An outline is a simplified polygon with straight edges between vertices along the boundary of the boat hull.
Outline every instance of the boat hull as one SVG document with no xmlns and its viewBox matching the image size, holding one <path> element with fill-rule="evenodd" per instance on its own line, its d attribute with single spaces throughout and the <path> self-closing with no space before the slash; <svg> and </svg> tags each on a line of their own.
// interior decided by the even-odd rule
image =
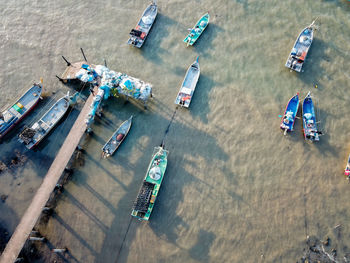
<svg viewBox="0 0 350 263">
<path fill-rule="evenodd" d="M 303 65 L 305 61 L 313 40 L 313 34 L 314 30 L 312 26 L 310 24 L 310 26 L 303 29 L 299 35 L 294 45 L 286 62 L 285 66 L 288 68 L 297 72 L 301 72 Z"/>
<path fill-rule="evenodd" d="M 130 33 L 130 37 L 127 43 L 134 46 L 134 47 L 141 48 L 147 37 L 151 29 L 156 18 L 158 9 L 156 4 L 153 1 L 145 10 L 142 15 L 141 18 L 134 29 L 132 29 Z"/>
<path fill-rule="evenodd" d="M 102 149 L 102 155 L 105 159 L 106 158 L 114 154 L 115 151 L 117 150 L 128 134 L 132 124 L 132 120 L 133 116 L 131 116 L 128 120 L 124 121 L 107 142 Z M 121 140 L 118 137 L 122 136 Z"/>
<path fill-rule="evenodd" d="M 297 114 L 299 106 L 299 93 L 298 93 L 290 99 L 286 107 L 282 120 L 280 127 L 281 129 L 286 131 L 287 132 L 293 131 L 294 124 L 295 122 L 295 118 Z"/>
<path fill-rule="evenodd" d="M 199 19 L 194 27 L 195 28 L 192 28 L 190 32 L 183 41 L 188 45 L 186 46 L 193 45 L 202 34 L 208 25 L 210 20 L 210 16 L 209 13 L 207 13 L 204 15 Z"/>
<path fill-rule="evenodd" d="M 349 155 L 346 167 L 345 166 L 344 175 L 348 178 L 346 179 L 350 179 L 350 153 Z"/>
<path fill-rule="evenodd" d="M 305 98 L 303 102 L 302 109 L 303 127 L 303 131 L 305 140 L 314 141 L 319 141 L 319 133 L 317 128 L 317 124 L 315 111 L 313 102 L 310 93 L 310 91 Z"/>
<path fill-rule="evenodd" d="M 200 69 L 197 57 L 196 61 L 191 64 L 187 71 L 184 79 L 180 89 L 175 100 L 175 104 L 188 108 L 191 102 L 200 74 Z"/>
<path fill-rule="evenodd" d="M 14 104 L 3 112 L 3 115 L 6 115 L 9 120 L 10 121 L 6 121 L 4 116 L 4 119 L 0 119 L 0 139 L 2 138 L 13 128 L 22 120 L 26 117 L 29 112 L 36 106 L 39 101 L 41 97 L 42 91 L 42 84 L 35 84 L 25 92 Z"/>
<path fill-rule="evenodd" d="M 69 107 L 69 97 L 66 95 L 58 100 L 42 117 L 29 128 L 24 129 L 19 136 L 19 141 L 25 144 L 28 149 L 32 149 L 42 141 L 57 124 L 67 112 Z M 27 133 L 31 133 L 30 137 Z"/>
<path fill-rule="evenodd" d="M 133 209 L 131 215 L 141 220 L 149 220 L 163 179 L 166 170 L 167 164 L 167 159 L 168 151 L 161 147 L 156 147 L 152 159 L 150 163 L 144 180 L 136 200 L 134 203 Z"/>
</svg>

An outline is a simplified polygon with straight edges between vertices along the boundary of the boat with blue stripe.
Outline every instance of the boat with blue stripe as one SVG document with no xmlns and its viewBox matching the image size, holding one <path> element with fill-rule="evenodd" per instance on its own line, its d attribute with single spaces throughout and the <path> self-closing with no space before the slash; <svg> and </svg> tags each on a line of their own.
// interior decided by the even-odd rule
<svg viewBox="0 0 350 263">
<path fill-rule="evenodd" d="M 288 103 L 283 116 L 281 125 L 280 126 L 281 129 L 284 130 L 284 134 L 285 136 L 287 132 L 289 132 L 293 131 L 295 120 L 298 111 L 299 103 L 299 92 L 291 98 Z"/>
<path fill-rule="evenodd" d="M 41 96 L 43 88 L 42 84 L 38 84 L 34 83 L 32 87 L 27 90 L 18 100 L 7 109 L 0 114 L 0 139 L 2 138 L 17 124 L 36 106 Z"/>
<path fill-rule="evenodd" d="M 309 91 L 303 102 L 302 109 L 303 127 L 303 131 L 305 140 L 314 141 L 319 141 L 319 135 L 322 134 L 320 131 L 318 131 L 314 106 L 313 100 L 312 100 L 310 91 Z"/>
</svg>

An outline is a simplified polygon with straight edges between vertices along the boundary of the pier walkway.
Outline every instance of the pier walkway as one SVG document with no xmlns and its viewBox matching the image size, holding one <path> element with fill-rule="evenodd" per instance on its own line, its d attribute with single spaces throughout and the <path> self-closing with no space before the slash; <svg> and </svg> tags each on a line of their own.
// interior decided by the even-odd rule
<svg viewBox="0 0 350 263">
<path fill-rule="evenodd" d="M 42 183 L 29 206 L 23 216 L 20 222 L 8 243 L 0 259 L 0 263 L 11 263 L 15 262 L 26 241 L 28 240 L 29 236 L 42 212 L 49 198 L 61 176 L 70 159 L 86 130 L 87 126 L 85 122 L 91 104 L 93 99 L 92 93 L 87 100 L 81 112 L 69 133 L 47 173 Z"/>
</svg>

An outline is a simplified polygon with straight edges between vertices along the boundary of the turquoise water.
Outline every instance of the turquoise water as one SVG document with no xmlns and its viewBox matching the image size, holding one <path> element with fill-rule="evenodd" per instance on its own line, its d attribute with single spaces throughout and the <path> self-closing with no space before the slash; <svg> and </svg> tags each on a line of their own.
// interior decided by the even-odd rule
<svg viewBox="0 0 350 263">
<path fill-rule="evenodd" d="M 32 153 L 17 142 L 16 135 L 24 124 L 30 124 L 58 97 L 71 89 L 54 78 L 65 70 L 62 54 L 71 61 L 81 60 L 80 47 L 84 48 L 88 61 L 97 64 L 106 60 L 110 68 L 152 83 L 154 96 L 147 111 L 135 103 L 125 103 L 122 98 L 108 100 L 104 107 L 104 119 L 96 121 L 93 127 L 96 134 L 82 143 L 86 151 L 83 166 L 79 166 L 58 201 L 55 215 L 40 230 L 55 247 L 68 247 L 70 252 L 65 258 L 71 262 L 295 262 L 304 255 L 306 236 L 332 239 L 331 248 L 337 248 L 339 262 L 350 251 L 349 200 L 349 185 L 342 174 L 350 149 L 347 138 L 349 109 L 350 56 L 349 52 L 350 32 L 349 1 L 341 1 L 158 1 L 159 15 L 141 51 L 126 45 L 129 30 L 135 25 L 147 3 L 142 1 L 59 1 L 0 1 L 0 65 L 3 70 L 0 76 L 0 106 L 9 104 L 35 81 L 43 77 L 47 96 L 32 114 L 0 144 L 0 160 L 8 163 L 16 149 L 23 155 L 24 165 L 13 165 L 0 175 L 0 194 L 9 195 L 5 202 L 0 202 L 0 221 L 12 234 L 79 111 L 80 106 Z M 149 223 L 130 220 L 131 208 L 148 166 L 154 147 L 159 145 L 175 109 L 174 101 L 188 66 L 200 55 L 201 75 L 189 110 L 178 109 L 166 140 L 169 155 L 167 171 Z M 301 121 L 297 119 L 294 132 L 285 137 L 279 129 L 280 119 L 288 100 L 298 91 L 303 99 L 310 89 L 314 97 L 321 128 L 324 133 L 319 143 L 310 144 L 303 141 Z M 317 17 L 318 28 L 302 73 L 289 72 L 284 64 L 299 32 Z M 133 113 L 135 119 L 129 134 L 112 159 L 102 160 L 100 149 L 116 128 Z M 211 23 L 195 45 L 186 49 L 183 41 L 189 28 L 208 10 L 211 16 Z M 50 262 L 57 257 L 47 254 L 44 262 Z"/>
</svg>

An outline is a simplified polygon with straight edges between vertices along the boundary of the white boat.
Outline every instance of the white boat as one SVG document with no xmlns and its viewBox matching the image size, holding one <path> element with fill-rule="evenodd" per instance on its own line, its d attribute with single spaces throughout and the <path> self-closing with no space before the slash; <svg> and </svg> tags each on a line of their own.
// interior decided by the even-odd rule
<svg viewBox="0 0 350 263">
<path fill-rule="evenodd" d="M 195 63 L 194 61 L 188 69 L 187 72 L 177 96 L 175 102 L 175 104 L 188 108 L 192 99 L 195 90 L 200 74 L 200 69 L 198 61 L 199 57 L 197 57 Z"/>
<path fill-rule="evenodd" d="M 19 141 L 25 144 L 28 149 L 31 149 L 39 143 L 52 129 L 61 119 L 67 111 L 69 107 L 69 93 L 56 102 L 41 118 L 30 127 L 26 127 L 19 136 Z"/>
<path fill-rule="evenodd" d="M 311 46 L 313 39 L 313 35 L 315 28 L 314 24 L 316 20 L 315 20 L 307 27 L 302 30 L 297 39 L 294 45 L 285 65 L 287 67 L 295 71 L 300 72 L 305 61 L 307 55 Z"/>
</svg>

